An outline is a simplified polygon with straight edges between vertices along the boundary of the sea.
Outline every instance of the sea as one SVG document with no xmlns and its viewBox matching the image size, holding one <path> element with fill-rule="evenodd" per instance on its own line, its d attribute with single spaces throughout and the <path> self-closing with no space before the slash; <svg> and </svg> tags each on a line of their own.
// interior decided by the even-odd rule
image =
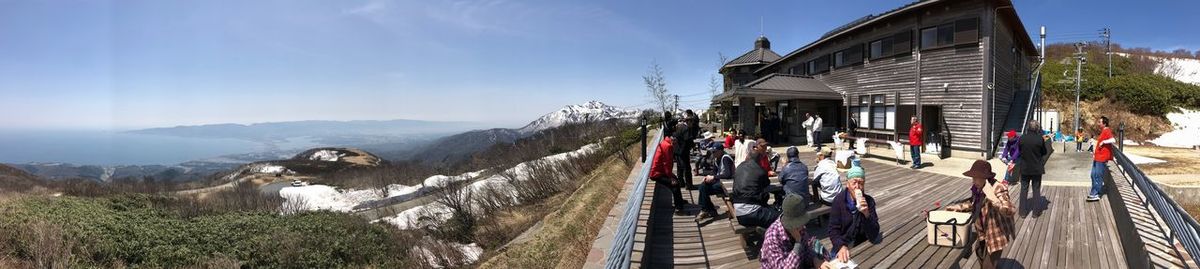
<svg viewBox="0 0 1200 269">
<path fill-rule="evenodd" d="M 268 142 L 233 139 L 195 138 L 131 133 L 118 131 L 94 130 L 0 130 L 0 163 L 66 163 L 80 165 L 172 165 L 184 162 L 235 154 L 261 152 L 283 148 L 300 148 L 310 146 L 314 143 L 308 139 Z"/>
</svg>

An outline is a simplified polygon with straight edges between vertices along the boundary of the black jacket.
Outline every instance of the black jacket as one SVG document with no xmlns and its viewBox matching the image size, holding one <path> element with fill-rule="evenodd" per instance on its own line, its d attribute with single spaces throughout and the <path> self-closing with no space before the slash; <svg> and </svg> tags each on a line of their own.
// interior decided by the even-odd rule
<svg viewBox="0 0 1200 269">
<path fill-rule="evenodd" d="M 1021 175 L 1041 175 L 1045 173 L 1044 167 L 1047 158 L 1050 153 L 1050 150 L 1041 135 L 1037 134 L 1037 130 L 1029 130 L 1019 138 L 1019 146 L 1020 150 L 1019 163 L 1021 167 Z"/>
<path fill-rule="evenodd" d="M 688 117 L 685 121 L 688 126 L 689 130 L 688 132 L 690 137 L 689 141 L 696 139 L 700 137 L 700 130 L 701 130 L 699 121 L 699 117 Z"/>
<path fill-rule="evenodd" d="M 734 203 L 755 204 L 765 206 L 767 205 L 769 194 L 766 190 L 770 183 L 767 173 L 759 164 L 756 158 L 749 158 L 736 166 L 734 173 L 734 184 L 731 199 Z"/>
</svg>

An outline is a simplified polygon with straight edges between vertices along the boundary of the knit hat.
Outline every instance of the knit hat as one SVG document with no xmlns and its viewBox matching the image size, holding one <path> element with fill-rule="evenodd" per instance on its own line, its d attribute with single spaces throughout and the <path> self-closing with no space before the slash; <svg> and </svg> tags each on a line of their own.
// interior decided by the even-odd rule
<svg viewBox="0 0 1200 269">
<path fill-rule="evenodd" d="M 851 167 L 847 172 L 847 175 L 846 175 L 848 179 L 857 178 L 865 178 L 865 172 L 863 168 L 858 166 L 853 166 L 855 167 Z"/>
<path fill-rule="evenodd" d="M 1014 139 L 1017 135 L 1015 130 L 1010 130 L 1008 131 L 1007 131 L 1006 135 L 1008 139 Z"/>
<path fill-rule="evenodd" d="M 785 229 L 795 229 L 804 227 L 810 218 L 807 211 L 809 201 L 800 195 L 790 194 L 783 199 L 782 213 L 779 218 Z"/>
</svg>

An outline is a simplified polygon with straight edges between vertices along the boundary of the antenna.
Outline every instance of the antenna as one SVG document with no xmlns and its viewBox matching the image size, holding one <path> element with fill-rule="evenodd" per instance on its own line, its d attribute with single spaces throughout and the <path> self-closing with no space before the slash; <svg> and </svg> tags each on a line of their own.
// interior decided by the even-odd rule
<svg viewBox="0 0 1200 269">
<path fill-rule="evenodd" d="M 764 35 L 763 26 L 763 16 L 760 16 L 760 37 L 766 36 Z"/>
</svg>

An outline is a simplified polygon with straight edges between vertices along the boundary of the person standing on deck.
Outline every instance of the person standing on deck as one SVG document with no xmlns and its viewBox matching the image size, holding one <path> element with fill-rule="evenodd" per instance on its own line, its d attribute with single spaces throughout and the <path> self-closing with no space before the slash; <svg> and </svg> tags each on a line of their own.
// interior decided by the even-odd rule
<svg viewBox="0 0 1200 269">
<path fill-rule="evenodd" d="M 693 143 L 689 134 L 690 126 L 688 126 L 685 119 L 677 124 L 673 134 L 674 146 L 673 151 L 676 168 L 676 173 L 678 180 L 682 181 L 682 186 L 694 191 L 695 187 L 692 181 L 691 157 L 690 151 Z"/>
<path fill-rule="evenodd" d="M 682 197 L 680 188 L 682 184 L 671 171 L 673 167 L 673 138 L 665 135 L 657 147 L 654 154 L 654 158 L 649 175 L 649 178 L 657 183 L 659 187 L 668 188 L 673 196 L 673 203 L 676 215 L 686 215 L 684 210 L 688 203 Z"/>
<path fill-rule="evenodd" d="M 1104 184 L 1103 177 L 1107 171 L 1106 163 L 1112 159 L 1112 148 L 1116 143 L 1115 139 L 1109 126 L 1109 118 L 1101 116 L 1099 122 L 1101 129 L 1099 137 L 1095 141 L 1094 161 L 1091 171 L 1091 187 L 1089 195 L 1086 200 L 1090 202 L 1099 201 L 1102 188 Z"/>
<path fill-rule="evenodd" d="M 794 195 L 788 195 L 783 202 L 783 215 L 771 223 L 764 238 L 762 249 L 761 268 L 770 269 L 817 268 L 833 268 L 825 259 L 823 244 L 806 231 L 805 226 L 810 218 L 807 212 L 807 206 L 809 202 L 800 196 Z"/>
<path fill-rule="evenodd" d="M 806 143 L 811 147 L 815 145 L 813 142 L 813 123 L 814 119 L 811 113 L 805 113 L 805 120 L 802 124 L 802 126 L 805 130 L 806 138 Z"/>
<path fill-rule="evenodd" d="M 910 149 L 912 160 L 912 164 L 911 168 L 916 169 L 920 169 L 922 165 L 920 153 L 923 145 L 923 132 L 924 130 L 922 124 L 918 120 L 916 116 L 912 116 L 910 120 L 911 125 L 909 133 Z"/>
<path fill-rule="evenodd" d="M 1041 213 L 1041 204 L 1037 205 L 1033 202 L 1037 197 L 1040 202 L 1041 194 L 1041 187 L 1042 177 L 1045 172 L 1045 164 L 1051 153 L 1051 147 L 1036 130 L 1041 130 L 1040 122 L 1032 119 L 1027 125 L 1027 130 L 1020 138 L 1018 143 L 1020 154 L 1019 158 L 1021 178 L 1021 196 L 1022 201 L 1020 210 L 1023 217 L 1028 215 L 1031 211 L 1035 211 L 1034 216 L 1039 217 Z M 1034 192 L 1032 197 L 1026 197 L 1030 189 Z"/>
<path fill-rule="evenodd" d="M 813 137 L 816 147 L 815 151 L 819 152 L 823 146 L 821 142 L 822 138 L 822 131 L 821 131 L 823 124 L 823 120 L 819 114 L 814 115 L 813 128 Z"/>
<path fill-rule="evenodd" d="M 971 197 L 960 202 L 946 207 L 946 210 L 958 212 L 971 212 L 974 219 L 974 226 L 978 239 L 974 251 L 979 258 L 980 266 L 986 269 L 995 268 L 1002 251 L 1015 234 L 1015 226 L 1013 218 L 1015 211 L 1009 197 L 1007 184 L 994 179 L 995 175 L 992 171 L 989 163 L 982 160 L 976 160 L 970 169 L 962 175 L 972 178 Z"/>
</svg>

